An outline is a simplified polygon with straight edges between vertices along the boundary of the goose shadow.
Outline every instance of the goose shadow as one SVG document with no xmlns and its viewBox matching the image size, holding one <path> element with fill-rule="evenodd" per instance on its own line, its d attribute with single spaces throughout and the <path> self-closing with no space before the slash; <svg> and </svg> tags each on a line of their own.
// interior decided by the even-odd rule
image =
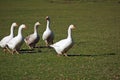
<svg viewBox="0 0 120 80">
<path fill-rule="evenodd" d="M 37 51 L 33 49 L 22 49 L 18 52 L 20 52 L 20 54 L 24 54 L 27 53 L 25 54 L 30 53 L 34 53 L 43 52 L 40 50 Z"/>
<path fill-rule="evenodd" d="M 89 57 L 102 56 L 108 56 L 117 55 L 114 53 L 106 53 L 102 54 L 68 54 L 67 56 L 71 57 L 80 56 Z"/>
<path fill-rule="evenodd" d="M 48 46 L 35 46 L 37 47 L 33 47 L 36 48 L 51 48 Z"/>
</svg>

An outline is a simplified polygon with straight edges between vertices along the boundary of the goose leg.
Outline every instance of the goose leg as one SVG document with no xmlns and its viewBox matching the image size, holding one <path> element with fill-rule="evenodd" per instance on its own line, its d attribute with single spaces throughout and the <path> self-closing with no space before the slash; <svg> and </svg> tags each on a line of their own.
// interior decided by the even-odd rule
<svg viewBox="0 0 120 80">
<path fill-rule="evenodd" d="M 32 50 L 34 48 L 36 48 L 36 44 L 33 44 L 32 46 Z"/>
<path fill-rule="evenodd" d="M 16 49 L 16 53 L 19 54 L 19 53 Z"/>
<path fill-rule="evenodd" d="M 57 54 L 58 57 L 63 55 L 61 54 Z"/>
<path fill-rule="evenodd" d="M 67 53 L 64 53 L 62 54 L 66 57 L 68 57 Z"/>
<path fill-rule="evenodd" d="M 45 42 L 47 47 L 48 47 L 48 43 L 46 39 Z"/>
<path fill-rule="evenodd" d="M 17 52 L 15 53 L 19 54 L 18 50 L 15 49 L 14 52 Z"/>
<path fill-rule="evenodd" d="M 29 49 L 31 49 L 33 48 L 28 45 Z"/>
<path fill-rule="evenodd" d="M 48 44 L 46 43 L 47 48 L 48 46 Z"/>
<path fill-rule="evenodd" d="M 6 51 L 7 53 L 6 48 L 4 48 L 3 51 L 4 52 L 6 53 Z"/>
<path fill-rule="evenodd" d="M 68 57 L 68 55 L 66 53 L 62 54 L 66 57 Z"/>
<path fill-rule="evenodd" d="M 31 48 L 29 45 L 29 44 L 26 43 L 26 45 L 27 45 L 30 50 Z"/>
<path fill-rule="evenodd" d="M 6 48 L 8 52 L 13 54 L 13 53 L 7 46 Z"/>
</svg>

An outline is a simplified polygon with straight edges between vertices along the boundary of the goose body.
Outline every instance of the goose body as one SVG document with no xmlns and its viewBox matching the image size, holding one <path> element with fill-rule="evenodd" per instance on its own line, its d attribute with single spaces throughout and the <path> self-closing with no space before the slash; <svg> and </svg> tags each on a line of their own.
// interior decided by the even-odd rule
<svg viewBox="0 0 120 80">
<path fill-rule="evenodd" d="M 3 38 L 0 42 L 0 46 L 3 48 L 5 48 L 7 44 L 14 36 L 14 28 L 17 27 L 17 23 L 13 22 L 15 23 L 12 23 L 10 31 L 10 35 L 7 36 Z"/>
<path fill-rule="evenodd" d="M 38 22 L 36 22 L 34 26 L 34 32 L 35 33 L 31 34 L 24 39 L 25 43 L 30 47 L 28 48 L 34 48 L 39 41 L 40 39 L 40 37 L 38 33 L 38 26 L 41 24 Z"/>
<path fill-rule="evenodd" d="M 47 21 L 46 29 L 43 34 L 42 38 L 45 42 L 47 47 L 48 46 L 50 46 L 48 45 L 53 44 L 54 34 L 50 28 L 50 19 L 47 15 L 46 19 Z"/>
<path fill-rule="evenodd" d="M 65 39 L 63 39 L 57 42 L 52 45 L 50 45 L 51 48 L 52 46 L 59 55 L 64 54 L 66 56 L 67 56 L 66 52 L 72 47 L 74 43 L 72 37 L 71 33 L 71 29 L 74 29 L 75 28 L 74 25 L 70 25 L 68 29 L 68 37 Z"/>
<path fill-rule="evenodd" d="M 7 47 L 12 50 L 12 54 L 15 50 L 18 54 L 18 52 L 20 49 L 24 41 L 24 39 L 22 35 L 22 29 L 27 27 L 23 24 L 21 25 L 20 26 L 18 30 L 18 35 L 10 40 L 7 44 Z"/>
</svg>

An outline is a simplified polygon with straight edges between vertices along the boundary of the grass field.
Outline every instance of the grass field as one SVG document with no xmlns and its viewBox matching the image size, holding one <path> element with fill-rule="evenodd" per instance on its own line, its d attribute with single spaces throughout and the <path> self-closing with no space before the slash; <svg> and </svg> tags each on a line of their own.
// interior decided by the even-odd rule
<svg viewBox="0 0 120 80">
<path fill-rule="evenodd" d="M 4 53 L 0 47 L 0 80 L 120 80 L 120 0 L 64 0 L 10 0 L 0 0 L 0 41 L 4 36 L 9 34 L 9 29 L 12 22 L 17 22 L 19 25 L 23 23 L 27 25 L 27 29 L 23 31 L 23 35 L 26 36 L 31 33 L 33 32 L 33 26 L 36 21 L 38 21 L 42 24 L 39 28 L 39 33 L 41 37 L 43 35 L 42 34 L 46 27 L 46 23 L 45 18 L 47 15 L 50 16 L 51 20 L 51 28 L 54 32 L 55 34 L 55 38 L 54 42 L 58 41 L 61 39 L 66 38 L 67 34 L 67 29 L 70 24 L 75 24 L 76 28 L 72 33 L 75 44 L 73 48 L 68 51 L 68 53 L 69 57 L 63 57 L 65 56 L 58 57 L 56 53 L 53 49 L 43 48 L 36 48 L 34 52 L 30 53 L 26 53 L 24 52 L 18 55 L 16 54 L 12 55 L 8 53 Z M 41 38 L 37 46 L 44 46 L 45 44 L 44 42 Z M 28 49 L 28 47 L 24 44 L 21 49 Z M 15 29 L 15 35 L 17 35 L 17 29 Z"/>
</svg>

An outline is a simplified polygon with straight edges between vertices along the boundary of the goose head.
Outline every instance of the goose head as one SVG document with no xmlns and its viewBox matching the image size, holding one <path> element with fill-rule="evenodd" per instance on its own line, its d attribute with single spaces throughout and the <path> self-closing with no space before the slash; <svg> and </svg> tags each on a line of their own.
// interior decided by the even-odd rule
<svg viewBox="0 0 120 80">
<path fill-rule="evenodd" d="M 12 36 L 13 38 L 14 34 L 14 28 L 18 26 L 16 22 L 12 23 L 10 31 L 10 36 Z"/>
<path fill-rule="evenodd" d="M 46 16 L 47 25 L 46 26 L 46 30 L 50 30 L 50 20 L 49 16 Z"/>
<path fill-rule="evenodd" d="M 50 20 L 49 16 L 46 16 L 46 20 Z"/>
<path fill-rule="evenodd" d="M 24 29 L 27 28 L 25 24 L 23 24 L 19 27 Z"/>
<path fill-rule="evenodd" d="M 12 23 L 13 28 L 14 27 L 17 27 L 18 26 L 16 22 Z"/>
<path fill-rule="evenodd" d="M 38 22 L 36 22 L 35 25 L 37 27 L 41 24 Z"/>
<path fill-rule="evenodd" d="M 22 36 L 22 29 L 25 29 L 26 27 L 26 25 L 25 24 L 21 24 L 18 30 L 18 35 L 16 36 Z"/>
<path fill-rule="evenodd" d="M 66 38 L 71 39 L 72 39 L 71 30 L 76 28 L 75 27 L 73 24 L 71 24 L 68 29 L 68 37 Z"/>
<path fill-rule="evenodd" d="M 72 23 L 69 27 L 71 29 L 75 29 L 75 27 Z"/>
</svg>

